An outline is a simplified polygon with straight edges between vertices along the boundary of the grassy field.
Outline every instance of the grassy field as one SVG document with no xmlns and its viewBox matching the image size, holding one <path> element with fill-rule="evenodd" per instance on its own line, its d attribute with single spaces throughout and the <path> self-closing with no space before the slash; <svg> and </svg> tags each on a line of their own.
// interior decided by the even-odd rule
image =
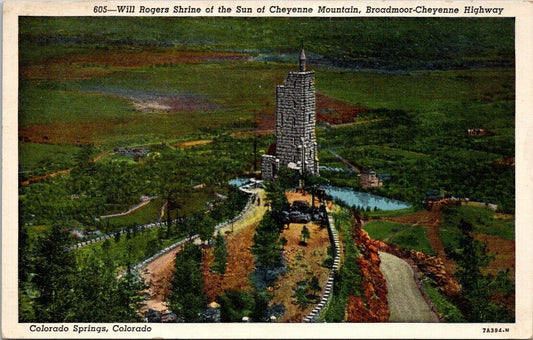
<svg viewBox="0 0 533 340">
<path fill-rule="evenodd" d="M 413 226 L 395 234 L 389 241 L 391 243 L 407 249 L 411 249 L 423 252 L 429 255 L 436 255 L 427 237 L 427 233 L 425 228 L 420 226 Z"/>
<path fill-rule="evenodd" d="M 385 211 L 378 210 L 376 211 L 367 212 L 367 215 L 371 217 L 393 217 L 405 215 L 416 212 L 419 208 L 412 206 L 412 207 L 404 209 Z"/>
<path fill-rule="evenodd" d="M 42 144 L 36 143 L 23 143 L 19 143 L 19 173 L 22 179 L 34 177 L 46 173 L 69 168 L 77 165 L 76 155 L 79 151 L 78 147 L 71 145 Z"/>
<path fill-rule="evenodd" d="M 399 223 L 390 222 L 384 221 L 371 221 L 364 224 L 364 229 L 369 235 L 373 239 L 385 240 L 390 237 L 409 227 L 408 225 L 403 225 Z"/>
<path fill-rule="evenodd" d="M 31 63 L 46 58 L 51 58 L 70 53 L 82 52 L 88 48 L 103 49 L 123 45 L 138 47 L 172 47 L 184 50 L 246 50 L 266 54 L 273 49 L 276 53 L 291 52 L 303 42 L 313 46 L 316 54 L 334 59 L 342 59 L 343 64 L 370 67 L 380 66 L 389 68 L 426 66 L 437 68 L 483 64 L 506 64 L 513 55 L 514 47 L 512 39 L 505 39 L 504 36 L 512 36 L 515 24 L 511 18 L 474 20 L 470 19 L 420 18 L 406 20 L 402 18 L 194 18 L 125 18 L 83 17 L 69 18 L 65 17 L 35 18 L 21 18 L 20 35 L 25 46 L 31 46 L 37 43 L 43 44 L 41 51 L 29 49 L 21 58 L 23 63 Z M 50 47 L 61 44 L 61 49 Z"/>
<path fill-rule="evenodd" d="M 492 210 L 487 208 L 468 206 L 464 206 L 448 209 L 444 215 L 444 222 L 440 230 L 444 239 L 448 240 L 451 238 L 447 235 L 459 232 L 456 227 L 459 223 L 461 219 L 463 219 L 473 224 L 475 233 L 477 233 L 494 236 L 507 240 L 515 240 L 515 229 L 514 216 L 496 213 Z M 444 245 L 454 245 L 453 241 L 447 241 Z"/>
<path fill-rule="evenodd" d="M 163 205 L 164 201 L 163 199 L 154 199 L 149 203 L 135 211 L 127 215 L 107 218 L 102 220 L 105 224 L 108 220 L 110 226 L 119 228 L 122 227 L 134 225 L 140 225 L 150 223 L 157 221 L 160 216 L 160 210 Z"/>
<path fill-rule="evenodd" d="M 329 154 L 329 149 L 335 149 L 348 160 L 392 175 L 392 180 L 376 193 L 419 204 L 425 191 L 436 189 L 482 199 L 512 210 L 514 169 L 491 166 L 494 162 L 514 155 L 514 55 L 512 33 L 515 25 L 511 19 L 416 19 L 410 20 L 383 18 L 360 19 L 212 18 L 37 18 L 23 17 L 20 22 L 20 74 L 19 141 L 21 178 L 77 166 L 78 148 L 74 145 L 95 144 L 104 150 L 122 146 L 218 138 L 235 131 L 255 129 L 274 116 L 275 85 L 281 84 L 287 71 L 294 69 L 297 49 L 302 39 L 314 42 L 307 48 L 310 68 L 316 71 L 316 88 L 320 94 L 349 105 L 369 109 L 355 118 L 355 124 L 317 131 L 322 165 L 339 166 L 340 162 Z M 202 180 L 198 169 L 209 164 L 208 157 L 218 154 L 223 177 L 238 176 L 253 158 L 245 152 L 250 141 L 235 138 L 197 148 L 169 166 L 180 164 L 191 167 L 189 184 Z M 104 213 L 115 204 L 123 206 L 150 189 L 150 178 L 140 178 L 136 188 L 126 190 L 127 199 L 99 197 L 95 190 L 123 183 L 129 175 L 113 169 L 122 167 L 136 173 L 148 171 L 142 163 L 111 162 L 109 157 L 97 169 L 119 173 L 124 179 L 94 185 L 85 197 L 92 199 L 90 211 L 107 201 Z M 79 193 L 43 185 L 43 188 L 23 190 L 27 203 L 35 200 L 35 191 L 61 191 L 63 206 L 77 208 L 71 197 Z M 491 133 L 479 138 L 465 138 L 465 130 L 472 127 L 483 127 Z M 333 183 L 356 186 L 357 178 L 331 174 Z M 261 139 L 260 153 L 268 147 L 271 137 Z M 246 148 L 235 152 L 242 140 Z"/>
<path fill-rule="evenodd" d="M 492 210 L 482 207 L 464 206 L 446 209 L 443 214 L 443 222 L 439 230 L 439 236 L 445 248 L 450 249 L 457 249 L 459 246 L 460 232 L 458 226 L 461 220 L 471 223 L 473 226 L 473 230 L 472 234 L 475 239 L 484 243 L 487 245 L 487 253 L 491 255 L 492 259 L 486 267 L 482 268 L 482 273 L 496 275 L 502 271 L 508 270 L 513 274 L 515 270 L 515 259 L 516 253 L 514 239 L 515 241 L 515 225 L 514 216 L 496 213 Z M 513 282 L 515 277 L 510 277 Z"/>
</svg>

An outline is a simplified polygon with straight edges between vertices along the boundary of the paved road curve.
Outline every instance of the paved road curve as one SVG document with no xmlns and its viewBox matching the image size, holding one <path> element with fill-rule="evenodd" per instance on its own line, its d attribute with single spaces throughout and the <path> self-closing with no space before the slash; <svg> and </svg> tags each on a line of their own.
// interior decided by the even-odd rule
<svg viewBox="0 0 533 340">
<path fill-rule="evenodd" d="M 438 322 L 438 318 L 431 310 L 426 303 L 419 290 L 414 280 L 412 268 L 403 260 L 393 255 L 379 251 L 381 262 L 380 268 L 387 282 L 389 307 L 390 311 L 390 322 Z"/>
</svg>

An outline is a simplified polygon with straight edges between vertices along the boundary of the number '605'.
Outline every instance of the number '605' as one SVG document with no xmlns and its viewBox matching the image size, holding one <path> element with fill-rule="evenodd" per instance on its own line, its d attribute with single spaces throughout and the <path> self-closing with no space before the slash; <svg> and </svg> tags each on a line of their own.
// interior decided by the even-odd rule
<svg viewBox="0 0 533 340">
<path fill-rule="evenodd" d="M 93 8 L 94 13 L 106 13 L 107 11 L 107 6 L 94 6 L 94 10 Z"/>
</svg>

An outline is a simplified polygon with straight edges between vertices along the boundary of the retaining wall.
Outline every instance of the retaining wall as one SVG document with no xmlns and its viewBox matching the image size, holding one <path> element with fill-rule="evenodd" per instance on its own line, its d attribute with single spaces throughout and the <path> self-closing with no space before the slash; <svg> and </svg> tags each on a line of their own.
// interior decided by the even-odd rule
<svg viewBox="0 0 533 340">
<path fill-rule="evenodd" d="M 96 238 L 81 242 L 66 248 L 65 251 L 71 251 L 84 246 L 87 245 L 98 242 L 108 239 L 114 238 L 116 234 L 120 234 L 133 233 L 134 230 L 138 231 L 151 228 L 165 226 L 167 222 L 156 222 L 143 225 L 139 225 L 135 227 L 128 229 L 122 230 L 109 234 L 104 235 Z M 188 220 L 188 218 L 181 218 L 179 219 L 172 219 L 172 223 L 180 222 L 184 222 Z"/>
<path fill-rule="evenodd" d="M 328 232 L 331 244 L 333 248 L 334 254 L 334 260 L 332 268 L 325 287 L 323 292 L 319 303 L 315 307 L 303 320 L 303 322 L 316 322 L 323 310 L 326 306 L 330 300 L 333 292 L 334 278 L 335 273 L 338 272 L 339 267 L 340 263 L 340 243 L 339 239 L 338 232 L 335 227 L 334 222 L 332 217 L 328 213 Z"/>
</svg>

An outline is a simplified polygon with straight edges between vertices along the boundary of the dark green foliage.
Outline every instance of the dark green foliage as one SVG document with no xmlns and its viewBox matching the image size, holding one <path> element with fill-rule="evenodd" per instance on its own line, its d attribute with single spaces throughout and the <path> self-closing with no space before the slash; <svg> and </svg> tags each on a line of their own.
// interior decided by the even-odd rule
<svg viewBox="0 0 533 340">
<path fill-rule="evenodd" d="M 85 144 L 87 145 L 82 145 L 78 151 L 75 158 L 77 162 L 83 165 L 89 163 L 96 154 L 97 151 L 95 146 L 92 144 Z"/>
<path fill-rule="evenodd" d="M 227 254 L 226 241 L 223 235 L 219 232 L 215 238 L 214 257 L 214 265 L 212 269 L 215 273 L 224 274 L 226 270 Z"/>
<path fill-rule="evenodd" d="M 31 277 L 30 282 L 32 287 L 35 291 L 35 296 L 33 308 L 35 312 L 36 321 L 47 322 L 60 322 L 66 320 L 69 316 L 69 312 L 73 307 L 73 293 L 70 288 L 71 281 L 76 271 L 74 253 L 64 252 L 64 248 L 69 244 L 69 235 L 66 229 L 57 224 L 52 227 L 50 234 L 39 239 L 35 246 L 30 267 Z"/>
<path fill-rule="evenodd" d="M 273 213 L 267 210 L 262 220 L 256 229 L 256 233 L 254 236 L 254 244 L 252 248 L 252 251 L 256 257 L 260 265 L 267 266 L 275 266 L 280 264 L 281 258 L 281 252 L 282 246 L 279 238 L 280 230 L 276 222 L 273 217 Z"/>
<path fill-rule="evenodd" d="M 30 243 L 27 229 L 23 225 L 19 223 L 18 228 L 18 277 L 19 283 L 27 280 L 29 274 L 25 270 L 28 266 L 30 254 Z"/>
<path fill-rule="evenodd" d="M 146 244 L 145 250 L 144 252 L 145 256 L 151 254 L 158 249 L 160 249 L 162 244 L 162 243 L 161 239 L 157 238 L 151 238 Z"/>
<path fill-rule="evenodd" d="M 220 304 L 221 318 L 221 322 L 241 322 L 243 317 L 248 316 L 254 311 L 254 314 L 258 312 L 254 310 L 255 304 L 254 297 L 246 292 L 237 290 L 229 290 L 219 297 Z"/>
<path fill-rule="evenodd" d="M 290 169 L 286 167 L 281 167 L 278 172 L 276 178 L 274 182 L 280 187 L 286 189 L 288 189 L 297 188 L 299 184 L 300 176 L 298 172 Z"/>
<path fill-rule="evenodd" d="M 464 299 L 460 302 L 460 307 L 468 322 L 513 322 L 514 318 L 512 314 L 503 307 L 491 300 L 491 296 L 496 293 L 499 293 L 498 288 L 504 287 L 507 294 L 515 290 L 509 286 L 509 281 L 506 277 L 507 275 L 502 273 L 501 277 L 495 278 L 489 275 L 485 275 L 481 273 L 481 268 L 485 267 L 492 259 L 493 257 L 487 253 L 487 247 L 486 243 L 475 240 L 472 235 L 473 225 L 465 220 L 460 220 L 458 227 L 460 231 L 459 245 L 457 249 L 447 249 L 447 253 L 456 261 L 458 268 L 455 274 L 461 285 L 461 293 Z"/>
<path fill-rule="evenodd" d="M 265 313 L 268 307 L 268 304 L 271 298 L 271 297 L 266 291 L 262 291 L 254 290 L 253 295 L 254 302 L 254 306 L 250 316 L 252 320 L 256 322 L 265 321 Z"/>
<path fill-rule="evenodd" d="M 282 186 L 279 181 L 272 181 L 270 182 L 266 182 L 264 186 L 266 194 L 266 199 L 272 211 L 276 211 L 287 210 L 289 206 L 285 193 L 286 187 Z"/>
<path fill-rule="evenodd" d="M 216 223 L 214 219 L 212 219 L 209 215 L 205 215 L 197 224 L 196 222 L 197 231 L 199 235 L 201 240 L 205 242 L 209 242 L 213 237 L 214 229 Z"/>
<path fill-rule="evenodd" d="M 422 281 L 422 283 L 425 291 L 446 322 L 464 322 L 465 320 L 460 310 L 444 296 L 442 295 L 440 291 L 433 287 L 428 278 Z"/>
<path fill-rule="evenodd" d="M 318 302 L 319 297 L 318 293 L 320 292 L 321 288 L 317 277 L 313 275 L 310 279 L 299 282 L 297 287 L 294 292 L 293 297 L 296 301 L 296 302 L 302 309 L 306 308 L 309 304 Z"/>
<path fill-rule="evenodd" d="M 223 201 L 215 206 L 210 213 L 210 217 L 214 219 L 217 222 L 222 222 L 234 217 L 239 212 L 243 209 L 248 199 L 248 195 L 236 188 L 230 186 L 228 193 L 228 199 Z"/>
<path fill-rule="evenodd" d="M 302 309 L 304 309 L 312 302 L 308 297 L 306 293 L 306 288 L 301 284 L 303 283 L 299 283 L 299 284 L 293 295 L 293 298 L 295 298 L 296 302 L 300 307 Z"/>
<path fill-rule="evenodd" d="M 301 242 L 304 244 L 306 244 L 306 242 L 310 237 L 309 229 L 308 229 L 306 225 L 305 224 L 302 228 L 301 233 Z"/>
<path fill-rule="evenodd" d="M 118 275 L 107 255 L 95 251 L 85 256 L 80 256 L 77 260 L 77 266 L 76 281 L 70 284 L 75 293 L 73 297 L 73 307 L 65 321 L 72 322 L 116 322 L 120 320 L 124 322 L 140 322 L 140 316 L 137 311 L 143 298 L 138 293 L 144 288 L 135 273 L 126 270 Z"/>
<path fill-rule="evenodd" d="M 311 278 L 308 283 L 309 287 L 310 290 L 314 293 L 320 292 L 321 288 L 319 284 L 318 278 L 314 275 Z"/>
<path fill-rule="evenodd" d="M 104 252 L 88 252 L 76 257 L 73 252 L 63 252 L 68 242 L 69 235 L 66 230 L 56 225 L 51 230 L 49 234 L 39 239 L 36 243 L 32 260 L 29 265 L 30 280 L 20 286 L 21 293 L 22 309 L 19 317 L 22 322 L 135 322 L 140 320 L 137 311 L 141 299 L 139 292 L 144 287 L 136 276 L 128 270 L 118 277 L 107 251 L 110 245 L 109 241 L 103 243 Z"/>
<path fill-rule="evenodd" d="M 202 276 L 202 254 L 200 249 L 192 243 L 186 243 L 183 247 L 182 251 L 176 255 L 175 264 L 176 269 L 172 281 L 172 290 L 167 299 L 170 307 L 181 322 L 197 322 L 201 321 L 201 313 L 206 309 L 206 298 L 204 294 Z"/>
<path fill-rule="evenodd" d="M 323 261 L 322 266 L 327 267 L 325 268 L 330 268 L 333 266 L 334 260 L 334 249 L 331 245 L 327 247 L 327 256 L 325 260 Z"/>
</svg>

